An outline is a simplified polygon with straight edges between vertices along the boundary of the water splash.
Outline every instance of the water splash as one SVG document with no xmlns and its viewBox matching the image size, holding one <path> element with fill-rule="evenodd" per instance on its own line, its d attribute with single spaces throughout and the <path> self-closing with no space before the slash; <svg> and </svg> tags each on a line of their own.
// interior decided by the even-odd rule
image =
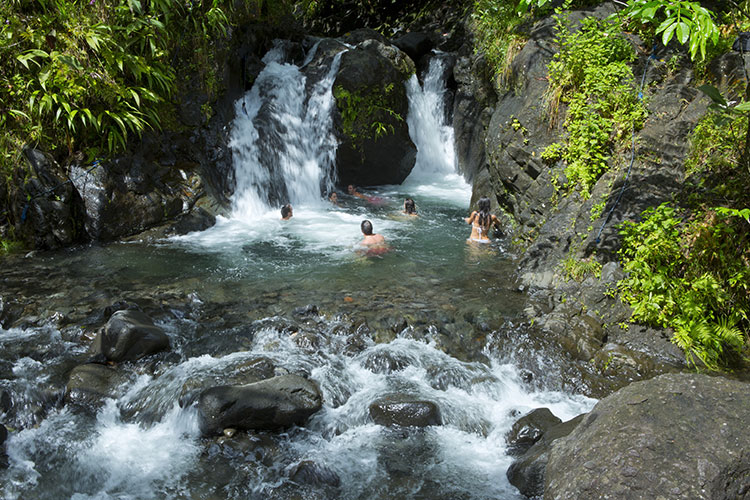
<svg viewBox="0 0 750 500">
<path fill-rule="evenodd" d="M 278 43 L 264 58 L 265 65 L 250 91 L 235 103 L 236 118 L 232 124 L 230 143 L 232 149 L 236 184 L 233 200 L 233 218 L 250 222 L 286 203 L 297 205 L 322 205 L 321 194 L 332 189 L 335 181 L 334 161 L 337 144 L 332 129 L 331 111 L 333 104 L 332 87 L 339 65 L 341 52 L 336 55 L 326 75 L 312 86 L 308 97 L 307 92 L 307 78 L 297 65 L 283 62 L 285 57 L 283 46 Z"/>
<path fill-rule="evenodd" d="M 404 183 L 418 193 L 438 197 L 466 205 L 471 194 L 471 188 L 456 170 L 457 160 L 454 145 L 454 131 L 452 126 L 446 122 L 445 110 L 447 95 L 447 90 L 443 76 L 445 60 L 437 55 L 432 58 L 422 87 L 414 74 L 408 82 L 407 89 L 409 100 L 409 111 L 407 120 L 410 136 L 417 147 L 417 156 L 414 168 Z"/>
</svg>

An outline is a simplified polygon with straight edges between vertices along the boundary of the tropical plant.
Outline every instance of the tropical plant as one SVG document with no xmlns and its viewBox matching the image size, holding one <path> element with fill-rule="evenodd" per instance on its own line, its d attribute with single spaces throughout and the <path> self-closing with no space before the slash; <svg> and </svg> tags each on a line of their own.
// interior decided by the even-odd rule
<svg viewBox="0 0 750 500">
<path fill-rule="evenodd" d="M 563 125 L 568 134 L 564 141 L 552 144 L 541 154 L 546 160 L 561 159 L 566 163 L 565 173 L 569 188 L 578 187 L 583 197 L 588 198 L 592 186 L 608 168 L 611 149 L 633 130 L 640 127 L 645 117 L 645 108 L 635 92 L 633 74 L 629 64 L 635 57 L 634 51 L 628 42 L 617 33 L 617 25 L 591 17 L 583 20 L 580 29 L 575 32 L 570 31 L 563 16 L 558 16 L 557 37 L 560 49 L 549 65 L 549 85 L 547 93 L 547 108 L 551 123 L 556 121 L 560 102 L 567 103 L 567 114 Z"/>
</svg>

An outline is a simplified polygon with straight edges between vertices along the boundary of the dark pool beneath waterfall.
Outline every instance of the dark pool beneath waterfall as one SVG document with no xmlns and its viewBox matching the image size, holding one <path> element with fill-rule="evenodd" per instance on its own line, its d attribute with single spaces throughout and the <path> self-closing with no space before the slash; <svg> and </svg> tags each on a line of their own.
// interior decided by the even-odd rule
<svg viewBox="0 0 750 500">
<path fill-rule="evenodd" d="M 491 245 L 466 244 L 468 199 L 452 194 L 441 196 L 428 186 L 404 186 L 371 191 L 372 201 L 341 197 L 341 206 L 319 205 L 295 207 L 294 219 L 284 222 L 273 212 L 251 223 L 226 219 L 204 233 L 157 241 L 134 241 L 10 259 L 0 275 L 3 285 L 3 316 L 12 325 L 0 330 L 0 388 L 12 395 L 13 407 L 3 416 L 12 433 L 8 444 L 9 468 L 0 474 L 4 498 L 142 499 L 171 498 L 515 499 L 520 497 L 504 476 L 511 459 L 506 453 L 505 435 L 520 414 L 544 405 L 564 420 L 589 409 L 594 400 L 562 392 L 554 382 L 524 383 L 503 342 L 519 329 L 525 300 L 514 281 L 514 261 L 501 240 Z M 200 438 L 194 408 L 177 404 L 187 385 L 220 384 L 260 358 L 269 360 L 276 373 L 302 373 L 318 383 L 324 396 L 324 408 L 303 427 L 280 433 L 239 433 L 231 438 Z M 116 367 L 123 377 L 112 398 L 92 412 L 61 403 L 69 370 L 88 359 L 88 345 L 113 308 L 126 303 L 139 305 L 171 337 L 172 353 Z M 368 406 L 380 397 L 402 395 L 433 401 L 440 407 L 443 425 L 419 429 L 387 429 L 371 422 Z M 393 248 L 382 256 L 366 257 L 356 252 L 361 220 L 369 218 Z M 399 212 L 405 196 L 415 197 L 420 217 L 406 217 Z M 305 482 L 296 474 L 301 464 L 313 464 Z"/>
</svg>

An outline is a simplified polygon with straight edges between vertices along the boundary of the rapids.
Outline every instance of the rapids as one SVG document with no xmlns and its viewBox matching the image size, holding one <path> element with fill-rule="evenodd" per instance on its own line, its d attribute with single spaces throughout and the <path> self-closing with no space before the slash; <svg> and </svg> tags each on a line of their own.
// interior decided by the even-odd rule
<svg viewBox="0 0 750 500">
<path fill-rule="evenodd" d="M 410 108 L 408 122 L 418 153 L 414 171 L 404 184 L 364 190 L 373 200 L 356 199 L 340 193 L 338 206 L 326 201 L 336 183 L 332 168 L 336 144 L 330 139 L 331 86 L 336 67 L 305 96 L 305 81 L 299 67 L 286 63 L 278 46 L 264 60 L 266 67 L 252 90 L 238 102 L 232 135 L 237 183 L 233 212 L 207 231 L 158 241 L 133 241 L 20 258 L 0 274 L 8 301 L 1 309 L 17 318 L 12 327 L 0 330 L 0 387 L 14 402 L 0 419 L 11 431 L 7 446 L 9 468 L 0 471 L 0 494 L 7 499 L 292 499 L 299 498 L 386 499 L 521 499 L 504 475 L 511 459 L 504 439 L 515 419 L 533 408 L 547 407 L 564 421 L 590 409 L 595 400 L 566 392 L 546 359 L 528 352 L 523 359 L 539 364 L 532 383 L 519 367 L 524 299 L 513 281 L 514 258 L 501 242 L 479 247 L 467 244 L 470 188 L 455 170 L 452 129 L 444 121 L 440 58 L 435 57 L 422 86 L 415 77 L 409 82 Z M 195 408 L 181 401 L 187 387 L 223 384 L 235 374 L 260 363 L 277 373 L 303 373 L 320 385 L 325 405 L 305 426 L 280 433 L 239 433 L 231 438 L 201 438 Z M 69 370 L 87 360 L 88 345 L 116 303 L 138 304 L 170 336 L 171 353 L 117 367 L 122 378 L 114 396 L 92 411 L 61 403 Z M 443 425 L 417 429 L 388 429 L 372 423 L 367 409 L 375 400 L 396 394 L 434 402 L 439 406 Z M 369 258 L 356 253 L 362 219 L 370 219 L 392 248 L 384 255 Z M 297 466 L 316 463 L 316 481 L 301 482 L 293 478 Z M 405 197 L 415 198 L 419 217 L 403 216 L 401 209 Z M 281 201 L 294 205 L 294 218 L 282 222 L 278 209 Z M 259 138 L 274 136 L 281 147 L 270 148 Z"/>
</svg>

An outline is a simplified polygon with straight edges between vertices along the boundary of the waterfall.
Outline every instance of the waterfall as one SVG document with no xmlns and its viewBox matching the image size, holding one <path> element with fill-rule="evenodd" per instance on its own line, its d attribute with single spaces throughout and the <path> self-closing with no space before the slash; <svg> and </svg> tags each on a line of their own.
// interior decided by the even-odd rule
<svg viewBox="0 0 750 500">
<path fill-rule="evenodd" d="M 336 55 L 326 75 L 311 87 L 309 98 L 306 91 L 307 78 L 298 66 L 284 62 L 285 52 L 282 44 L 276 44 L 263 59 L 265 65 L 250 91 L 235 103 L 236 118 L 232 124 L 230 143 L 232 149 L 236 184 L 233 200 L 233 218 L 251 220 L 286 203 L 309 205 L 321 204 L 321 193 L 333 188 L 335 177 L 334 161 L 337 143 L 332 132 L 331 109 L 333 105 L 332 87 L 339 65 L 340 53 Z"/>
<path fill-rule="evenodd" d="M 454 134 L 453 127 L 447 123 L 445 110 L 447 91 L 444 78 L 445 60 L 436 54 L 431 60 L 422 86 L 414 74 L 407 84 L 409 102 L 408 123 L 410 136 L 417 148 L 417 155 L 415 165 L 405 184 L 419 191 L 428 192 L 439 197 L 455 200 L 468 201 L 472 189 L 457 172 L 457 162 L 454 144 Z"/>
</svg>

